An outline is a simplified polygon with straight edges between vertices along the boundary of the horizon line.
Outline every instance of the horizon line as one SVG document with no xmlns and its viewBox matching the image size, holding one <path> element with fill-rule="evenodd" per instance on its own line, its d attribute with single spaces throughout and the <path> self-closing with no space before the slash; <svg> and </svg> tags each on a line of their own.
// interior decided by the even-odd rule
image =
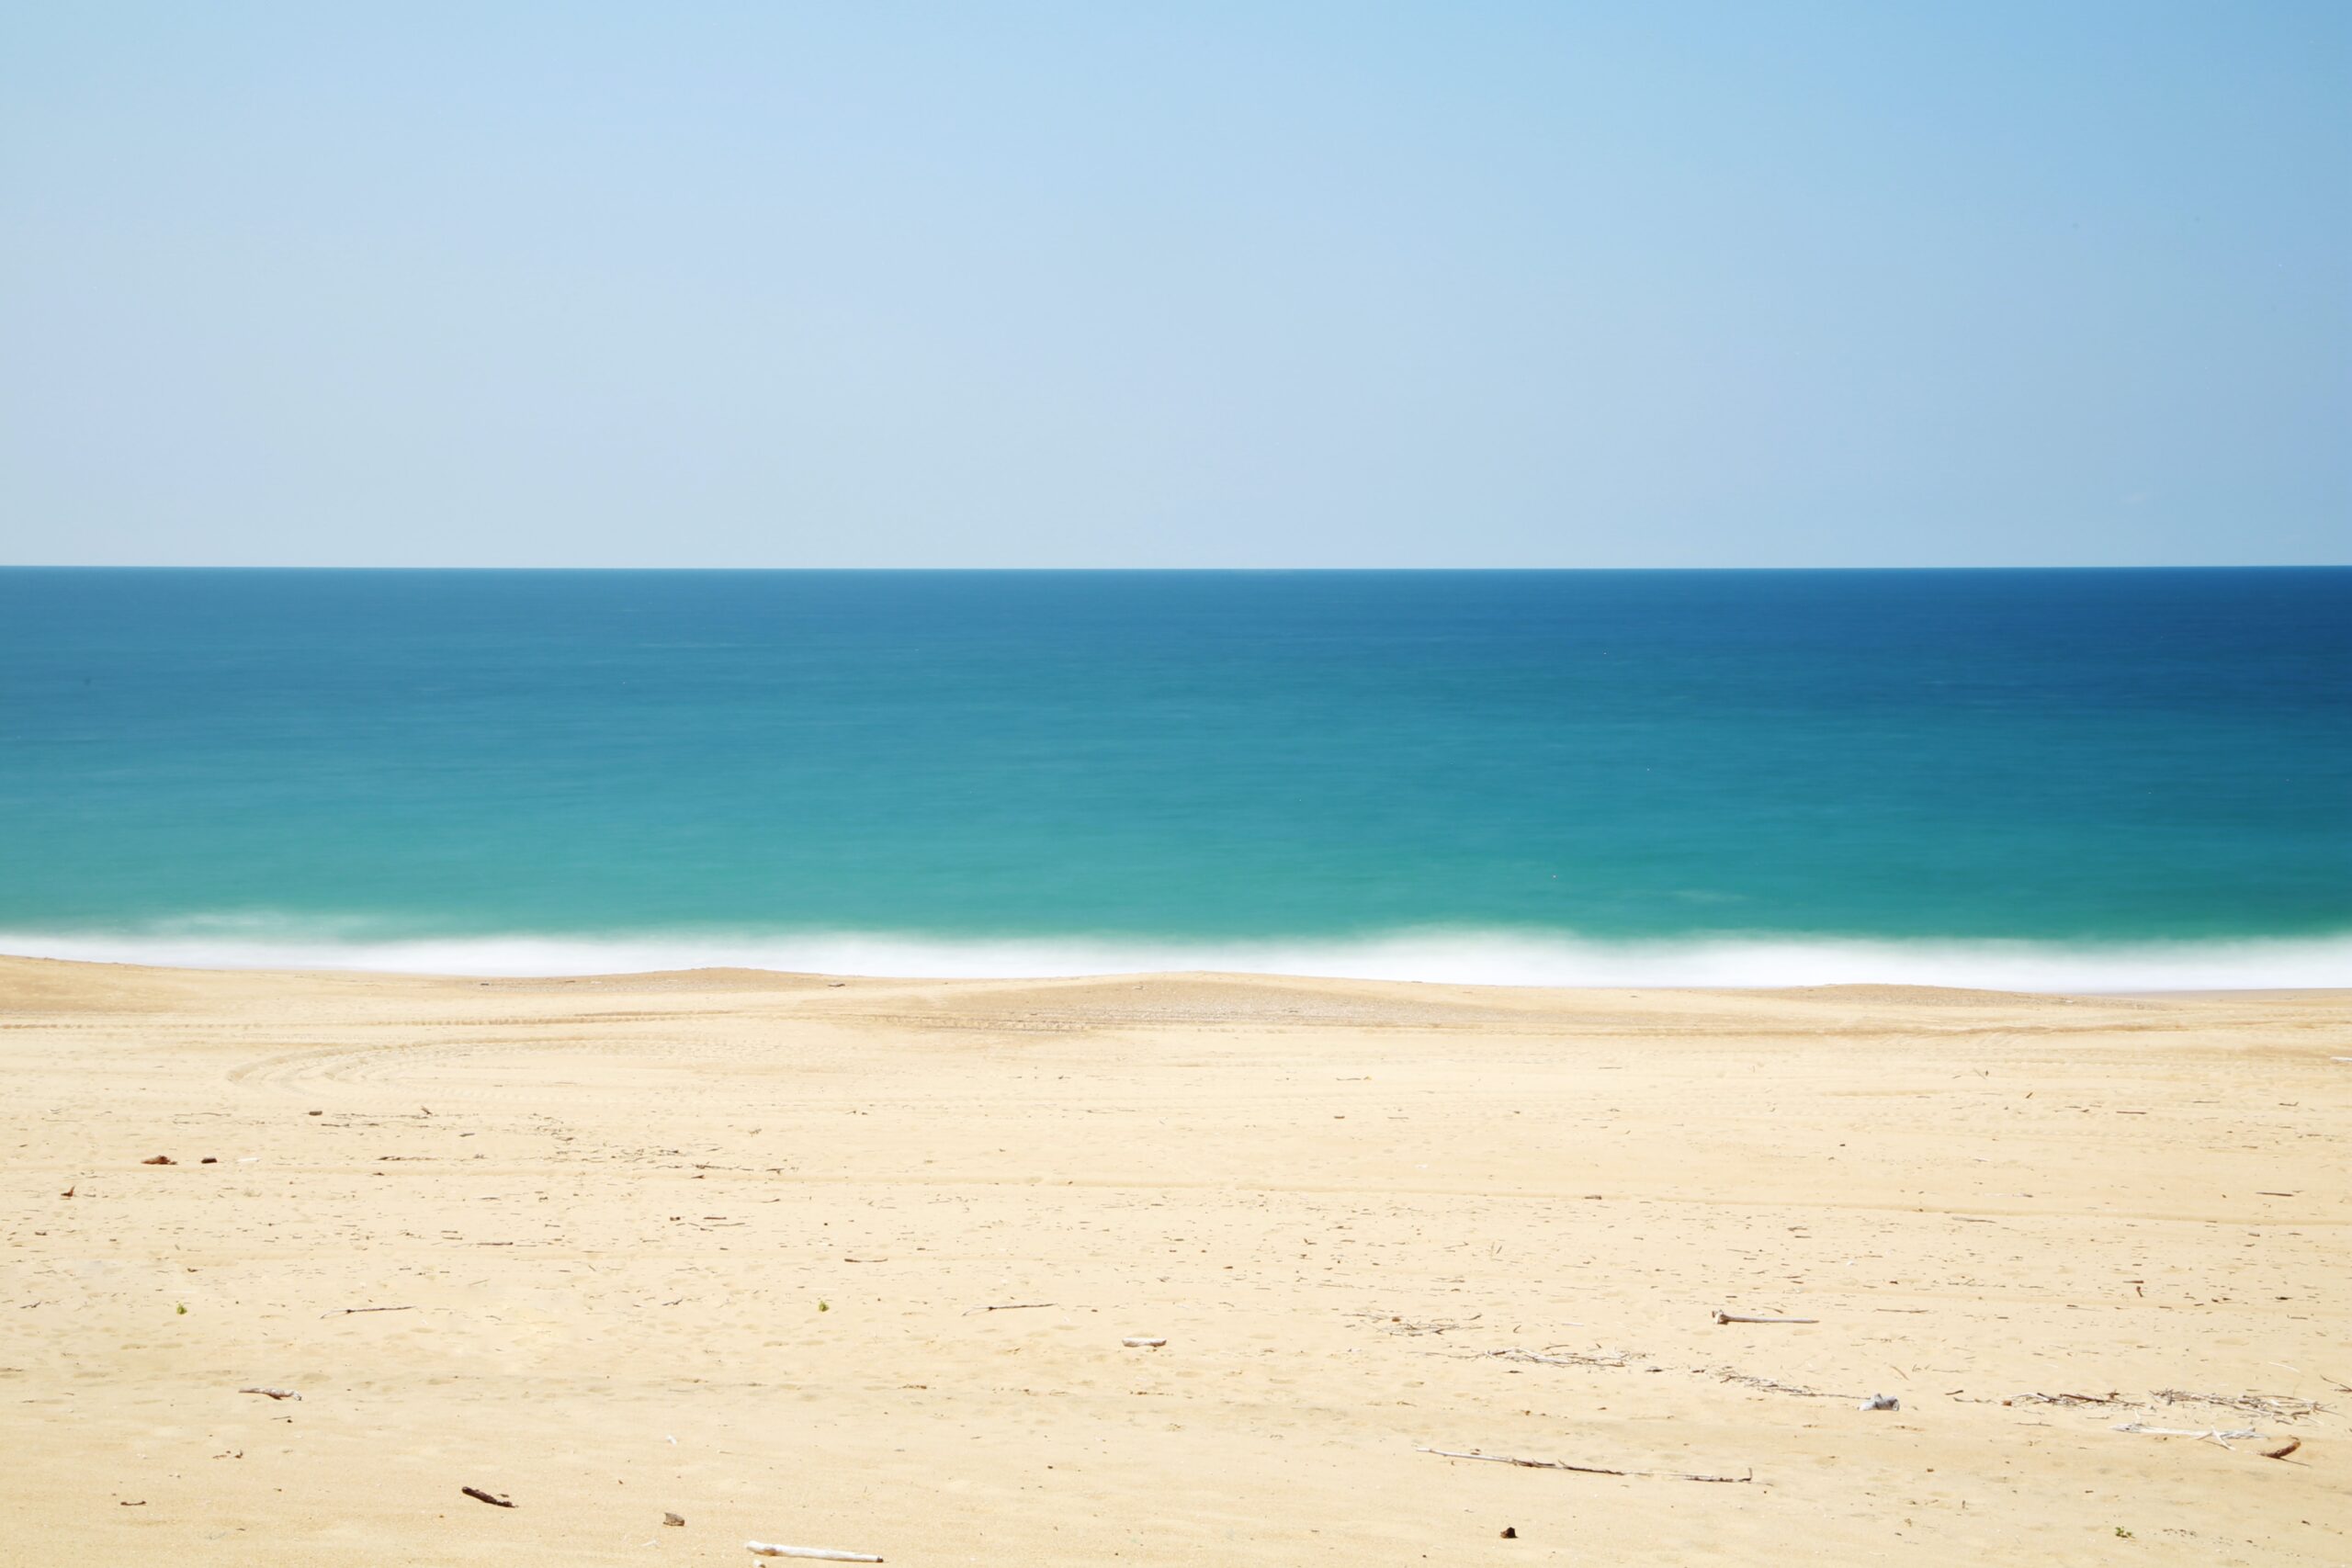
<svg viewBox="0 0 2352 1568">
<path fill-rule="evenodd" d="M 1001 574 L 1219 574 L 1223 575 L 1391 574 L 1839 572 L 1911 572 L 2276 571 L 2352 570 L 2352 561 L 2192 562 L 1898 564 L 1642 565 L 1103 566 L 650 565 L 114 562 L 0 562 L 0 572 L 106 571 L 515 573 L 673 573 Z"/>
</svg>

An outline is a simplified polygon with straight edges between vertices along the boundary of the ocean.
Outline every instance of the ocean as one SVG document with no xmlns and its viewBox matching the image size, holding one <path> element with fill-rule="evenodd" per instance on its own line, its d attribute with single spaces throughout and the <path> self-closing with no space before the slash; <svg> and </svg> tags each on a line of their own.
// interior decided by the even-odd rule
<svg viewBox="0 0 2352 1568">
<path fill-rule="evenodd" d="M 1000 572 L 191 570 L 0 570 L 0 953 L 183 963 L 553 974 L 725 964 L 873 974 L 1050 975 L 1193 967 L 1525 984 L 1797 984 L 1877 981 L 2091 988 L 2352 984 L 2352 569 L 1917 571 Z"/>
</svg>

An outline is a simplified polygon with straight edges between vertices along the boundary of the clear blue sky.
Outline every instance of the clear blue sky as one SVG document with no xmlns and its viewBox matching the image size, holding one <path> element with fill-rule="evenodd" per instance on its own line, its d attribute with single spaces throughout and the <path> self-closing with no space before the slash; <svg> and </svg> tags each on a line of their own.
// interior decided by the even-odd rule
<svg viewBox="0 0 2352 1568">
<path fill-rule="evenodd" d="M 1543 566 L 2340 562 L 2352 558 L 2352 5 L 2327 3 L 909 6 L 12 6 L 0 17 L 0 562 L 249 564 Z"/>
</svg>

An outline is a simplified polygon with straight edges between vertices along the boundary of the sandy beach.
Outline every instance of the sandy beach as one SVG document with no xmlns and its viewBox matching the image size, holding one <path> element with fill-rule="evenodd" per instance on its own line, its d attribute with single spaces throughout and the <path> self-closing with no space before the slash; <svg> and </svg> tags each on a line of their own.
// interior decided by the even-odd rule
<svg viewBox="0 0 2352 1568">
<path fill-rule="evenodd" d="M 2352 1562 L 2352 992 L 2086 998 L 1857 987 L 1772 992 L 1559 992 L 1210 976 L 987 982 L 844 981 L 737 972 L 543 981 L 186 972 L 0 960 L 6 1246 L 0 1280 L 0 1563 L 748 1562 L 746 1539 L 876 1554 L 893 1563 L 2158 1562 Z M 1483 1463 L 1427 1450 L 1551 1461 L 1580 1471 Z M 2256 1433 L 2213 1441 L 2118 1427 Z"/>
</svg>

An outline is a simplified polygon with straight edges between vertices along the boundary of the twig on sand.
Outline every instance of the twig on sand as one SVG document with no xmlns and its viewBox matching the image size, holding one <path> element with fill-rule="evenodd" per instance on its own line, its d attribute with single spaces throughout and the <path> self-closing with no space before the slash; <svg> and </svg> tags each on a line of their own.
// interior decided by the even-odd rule
<svg viewBox="0 0 2352 1568">
<path fill-rule="evenodd" d="M 1752 1470 L 1747 1475 L 1735 1476 L 1648 1471 L 1632 1471 L 1580 1465 L 1554 1461 L 1417 1447 L 1418 1451 L 1448 1458 L 1501 1463 L 1517 1467 L 1561 1471 L 1581 1473 L 1635 1478 L 1659 1478 L 1713 1483 L 1745 1483 L 1752 1482 Z"/>
<path fill-rule="evenodd" d="M 1817 1324 L 1820 1320 L 1812 1318 L 1773 1317 L 1736 1314 L 1718 1310 L 1712 1314 L 1716 1325 L 1744 1324 L 1756 1325 L 1787 1325 Z"/>
<path fill-rule="evenodd" d="M 416 1310 L 413 1305 L 394 1305 L 390 1306 L 367 1306 L 333 1309 L 322 1314 L 322 1319 L 333 1316 L 373 1313 L 380 1313 Z"/>
<path fill-rule="evenodd" d="M 824 1549 L 747 1541 L 745 1548 L 755 1555 L 854 1562 L 880 1562 L 885 1560 L 880 1556 Z"/>
<path fill-rule="evenodd" d="M 2165 1437 L 2178 1437 L 2212 1441 L 2227 1450 L 2231 1439 L 2244 1440 L 2256 1438 L 2261 1435 L 2254 1428 L 2230 1429 L 2195 1429 L 2155 1427 L 2134 1422 L 2119 1425 L 2112 1429 L 2117 1432 Z"/>
<path fill-rule="evenodd" d="M 511 1499 L 495 1495 L 484 1490 L 471 1486 L 461 1487 L 462 1494 L 486 1504 L 503 1508 L 513 1508 L 517 1506 Z"/>
<path fill-rule="evenodd" d="M 1801 1397 L 1847 1400 L 1865 1397 L 1858 1394 L 1814 1390 L 1806 1386 L 1787 1384 L 1775 1380 L 1726 1369 L 1693 1368 L 1693 1373 L 1713 1375 L 1720 1382 L 1736 1383 L 1763 1392 L 1781 1393 Z"/>
<path fill-rule="evenodd" d="M 2301 1442 L 2301 1438 L 2290 1438 L 2282 1445 L 2259 1450 L 2264 1457 L 2276 1460 L 2284 1460 L 2300 1449 Z"/>
<path fill-rule="evenodd" d="M 291 1400 L 300 1401 L 302 1397 L 298 1392 L 281 1388 L 259 1386 L 239 1388 L 238 1393 L 265 1395 L 275 1401 Z"/>
<path fill-rule="evenodd" d="M 980 1305 L 967 1309 L 962 1315 L 967 1315 L 1009 1310 L 1025 1310 L 1047 1308 L 1057 1304 L 1052 1303 L 1020 1303 Z"/>
</svg>

